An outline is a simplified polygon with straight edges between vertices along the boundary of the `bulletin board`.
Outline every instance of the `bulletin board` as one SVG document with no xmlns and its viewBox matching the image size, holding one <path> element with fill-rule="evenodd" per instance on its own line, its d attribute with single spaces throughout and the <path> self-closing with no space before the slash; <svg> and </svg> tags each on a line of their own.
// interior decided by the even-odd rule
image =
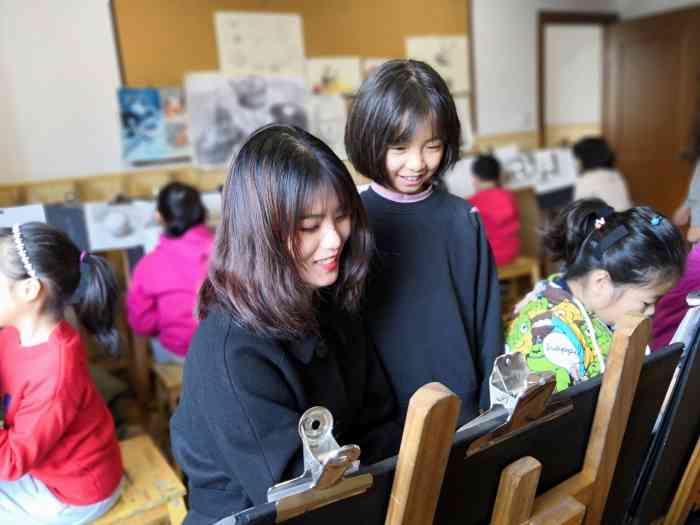
<svg viewBox="0 0 700 525">
<path fill-rule="evenodd" d="M 405 58 L 405 36 L 470 34 L 469 0 L 342 0 L 110 0 L 123 86 L 134 87 L 180 85 L 187 72 L 218 70 L 218 60 L 213 15 L 217 11 L 242 11 L 295 13 L 302 15 L 305 51 L 307 57 L 346 55 L 365 57 Z"/>
</svg>

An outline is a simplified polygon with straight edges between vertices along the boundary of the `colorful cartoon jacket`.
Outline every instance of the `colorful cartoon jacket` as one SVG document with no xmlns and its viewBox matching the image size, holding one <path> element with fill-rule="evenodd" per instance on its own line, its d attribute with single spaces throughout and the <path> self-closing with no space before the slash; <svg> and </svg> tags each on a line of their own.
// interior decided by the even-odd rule
<svg viewBox="0 0 700 525">
<path fill-rule="evenodd" d="M 612 340 L 612 333 L 606 324 L 585 310 L 582 304 L 573 297 L 560 274 L 556 274 L 537 284 L 535 288 L 515 307 L 512 320 L 506 330 L 506 352 L 524 352 L 529 368 L 533 371 L 553 371 L 556 376 L 556 390 L 560 391 L 570 386 L 598 375 L 603 371 Z"/>
</svg>

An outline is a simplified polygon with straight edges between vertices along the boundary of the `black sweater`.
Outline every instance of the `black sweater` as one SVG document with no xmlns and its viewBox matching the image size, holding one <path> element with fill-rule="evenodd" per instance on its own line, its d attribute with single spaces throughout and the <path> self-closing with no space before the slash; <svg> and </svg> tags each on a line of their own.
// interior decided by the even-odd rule
<svg viewBox="0 0 700 525">
<path fill-rule="evenodd" d="M 171 421 L 171 437 L 174 456 L 188 477 L 190 509 L 185 524 L 210 524 L 242 509 L 265 502 L 267 489 L 274 484 L 300 475 L 303 470 L 303 454 L 297 428 L 300 416 L 308 408 L 319 405 L 329 408 L 334 418 L 334 434 L 339 444 L 357 444 L 362 448 L 361 463 L 367 464 L 392 455 L 398 451 L 401 430 L 397 419 L 396 403 L 382 368 L 359 320 L 347 314 L 325 311 L 322 315 L 321 338 L 311 337 L 292 343 L 257 336 L 235 323 L 231 317 L 220 312 L 213 313 L 201 322 L 190 346 L 184 370 L 182 394 L 179 405 Z"/>
<path fill-rule="evenodd" d="M 361 194 L 377 244 L 377 255 L 367 295 L 367 317 L 372 336 L 396 393 L 402 414 L 405 418 L 409 398 L 421 385 L 437 380 L 455 392 L 462 400 L 460 425 L 478 415 L 478 407 L 488 408 L 488 380 L 494 359 L 504 351 L 499 288 L 496 268 L 479 215 L 466 201 L 442 191 L 435 191 L 425 200 L 414 203 L 398 203 L 388 200 L 369 189 Z"/>
</svg>

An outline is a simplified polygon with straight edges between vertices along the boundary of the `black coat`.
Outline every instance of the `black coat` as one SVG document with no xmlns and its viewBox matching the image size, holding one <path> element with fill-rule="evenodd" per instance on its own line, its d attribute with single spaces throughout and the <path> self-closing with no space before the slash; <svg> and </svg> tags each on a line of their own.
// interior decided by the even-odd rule
<svg viewBox="0 0 700 525">
<path fill-rule="evenodd" d="M 184 370 L 182 394 L 179 405 L 171 421 L 171 437 L 174 456 L 188 478 L 190 511 L 185 521 L 187 525 L 212 523 L 239 510 L 265 502 L 267 489 L 274 484 L 300 475 L 303 470 L 303 453 L 297 429 L 300 417 L 306 409 L 319 405 L 328 408 L 334 417 L 334 434 L 339 445 L 356 444 L 362 448 L 361 462 L 368 465 L 398 452 L 400 434 L 395 400 L 385 375 L 359 319 L 338 312 L 322 314 L 321 336 L 290 342 L 260 337 L 241 327 L 227 314 L 215 312 L 202 321 L 191 343 Z"/>
</svg>

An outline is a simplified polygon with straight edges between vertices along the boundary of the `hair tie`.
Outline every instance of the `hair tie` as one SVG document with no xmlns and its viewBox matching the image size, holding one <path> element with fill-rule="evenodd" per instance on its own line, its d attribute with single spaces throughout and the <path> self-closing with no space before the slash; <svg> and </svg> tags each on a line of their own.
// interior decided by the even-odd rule
<svg viewBox="0 0 700 525">
<path fill-rule="evenodd" d="M 606 223 L 605 218 L 601 217 L 595 220 L 595 229 L 598 230 L 602 228 L 605 224 Z"/>
<path fill-rule="evenodd" d="M 651 221 L 649 221 L 652 226 L 658 226 L 663 221 L 663 217 L 659 216 L 660 215 L 656 215 L 649 220 Z"/>
<path fill-rule="evenodd" d="M 79 261 L 80 263 L 84 263 L 88 253 L 87 251 L 81 251 Z"/>
<path fill-rule="evenodd" d="M 12 227 L 12 231 L 15 244 L 17 251 L 25 271 L 29 276 L 33 278 L 37 278 L 36 273 L 29 259 L 28 255 L 26 251 L 19 224 L 14 224 Z"/>
</svg>

